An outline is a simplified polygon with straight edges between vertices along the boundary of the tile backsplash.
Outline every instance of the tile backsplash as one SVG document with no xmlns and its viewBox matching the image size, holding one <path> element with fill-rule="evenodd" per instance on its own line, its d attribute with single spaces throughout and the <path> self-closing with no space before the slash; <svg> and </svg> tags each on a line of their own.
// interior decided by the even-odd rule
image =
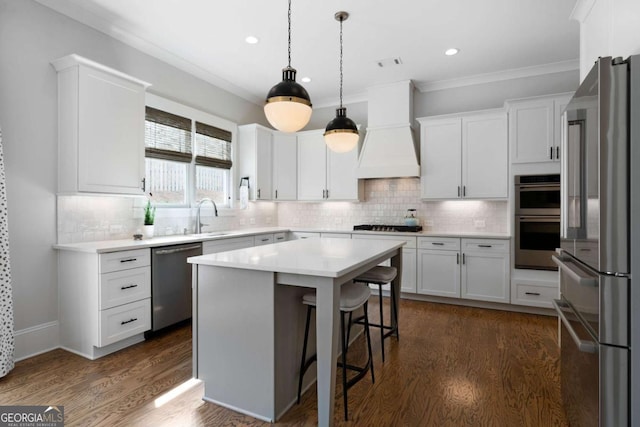
<svg viewBox="0 0 640 427">
<path fill-rule="evenodd" d="M 477 201 L 473 200 L 433 201 L 421 201 L 420 196 L 420 180 L 416 178 L 398 178 L 394 179 L 373 179 L 365 180 L 365 201 L 357 203 L 343 202 L 303 203 L 298 202 L 278 203 L 278 225 L 288 227 L 307 227 L 351 230 L 355 224 L 402 224 L 407 209 L 417 209 L 417 215 L 425 231 L 448 232 L 452 231 L 467 232 L 480 232 L 499 233 L 508 232 L 508 201 Z"/>
<path fill-rule="evenodd" d="M 433 202 L 420 200 L 420 180 L 416 178 L 398 178 L 394 179 L 373 179 L 365 181 L 365 199 L 361 202 L 324 202 L 318 203 L 296 202 L 257 202 L 249 204 L 247 209 L 220 209 L 220 217 L 214 217 L 212 208 L 206 204 L 202 212 L 203 222 L 209 224 L 203 230 L 212 231 L 273 226 L 321 228 L 326 229 L 349 230 L 356 224 L 402 224 L 407 209 L 416 209 L 420 223 L 426 231 L 446 231 L 499 233 L 508 232 L 508 201 L 443 201 Z M 57 196 L 57 218 L 58 244 L 103 240 L 129 239 L 142 229 L 144 199 L 140 197 L 94 196 Z M 186 227 L 188 234 L 194 231 L 196 208 L 162 208 L 157 210 L 155 225 L 155 236 L 182 234 Z"/>
</svg>

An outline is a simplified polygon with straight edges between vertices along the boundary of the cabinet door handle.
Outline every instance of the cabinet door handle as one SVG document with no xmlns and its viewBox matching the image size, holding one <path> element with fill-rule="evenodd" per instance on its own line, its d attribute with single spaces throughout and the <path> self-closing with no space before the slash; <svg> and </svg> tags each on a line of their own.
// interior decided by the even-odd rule
<svg viewBox="0 0 640 427">
<path fill-rule="evenodd" d="M 329 199 L 329 191 L 327 188 L 326 193 L 326 198 Z"/>
<path fill-rule="evenodd" d="M 463 252 L 462 257 L 462 264 L 465 264 L 465 255 Z"/>
<path fill-rule="evenodd" d="M 525 292 L 526 295 L 539 296 L 540 296 L 540 293 L 536 292 Z"/>
<path fill-rule="evenodd" d="M 257 191 L 257 198 L 259 199 L 261 196 L 261 191 L 259 188 Z"/>
<path fill-rule="evenodd" d="M 493 245 L 479 244 L 478 247 L 485 248 L 491 248 L 492 246 Z"/>
<path fill-rule="evenodd" d="M 432 242 L 432 245 L 443 246 L 444 246 L 444 243 L 440 242 Z"/>
<path fill-rule="evenodd" d="M 260 240 L 263 242 L 266 242 L 270 240 L 268 238 L 264 238 Z"/>
<path fill-rule="evenodd" d="M 460 197 L 461 195 L 461 188 L 459 185 L 457 188 L 457 196 Z"/>
<path fill-rule="evenodd" d="M 556 159 L 559 159 L 559 147 L 556 147 Z"/>
<path fill-rule="evenodd" d="M 284 237 L 277 237 L 276 240 L 284 240 Z"/>
<path fill-rule="evenodd" d="M 143 193 L 146 192 L 146 178 L 142 178 L 141 183 L 142 181 L 142 191 Z"/>
<path fill-rule="evenodd" d="M 123 325 L 134 322 L 138 320 L 137 318 L 133 318 L 132 319 L 125 321 L 123 321 L 122 320 L 121 325 Z"/>
<path fill-rule="evenodd" d="M 463 186 L 463 197 L 466 197 L 466 186 Z"/>
<path fill-rule="evenodd" d="M 275 193 L 275 199 L 279 198 L 278 197 L 278 191 L 276 188 Z"/>
<path fill-rule="evenodd" d="M 134 288 L 138 286 L 137 284 L 130 284 L 132 285 L 123 286 L 122 285 L 121 290 L 124 290 Z"/>
<path fill-rule="evenodd" d="M 553 147 L 550 147 L 550 157 L 548 158 L 553 159 Z"/>
<path fill-rule="evenodd" d="M 133 262 L 137 261 L 137 258 L 130 258 L 128 259 L 121 259 L 120 262 L 121 263 Z"/>
<path fill-rule="evenodd" d="M 458 266 L 460 263 L 460 254 L 458 253 L 456 255 L 457 257 L 457 261 L 456 262 Z"/>
</svg>

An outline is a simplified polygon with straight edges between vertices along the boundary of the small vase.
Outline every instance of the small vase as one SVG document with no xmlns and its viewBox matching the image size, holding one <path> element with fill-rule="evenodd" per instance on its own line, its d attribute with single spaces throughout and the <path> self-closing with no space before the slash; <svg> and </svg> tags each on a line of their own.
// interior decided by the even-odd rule
<svg viewBox="0 0 640 427">
<path fill-rule="evenodd" d="M 152 238 L 154 235 L 154 225 L 144 225 L 144 237 L 148 239 Z"/>
</svg>

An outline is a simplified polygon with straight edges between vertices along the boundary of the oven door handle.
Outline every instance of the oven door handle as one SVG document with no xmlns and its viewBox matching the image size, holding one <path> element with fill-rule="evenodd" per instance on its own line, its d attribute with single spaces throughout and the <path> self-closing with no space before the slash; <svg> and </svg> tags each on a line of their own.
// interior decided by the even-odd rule
<svg viewBox="0 0 640 427">
<path fill-rule="evenodd" d="M 571 337 L 580 351 L 586 353 L 598 353 L 598 344 L 590 340 L 584 340 L 580 339 L 559 306 L 568 307 L 565 303 L 559 300 L 555 299 L 552 302 L 552 303 L 559 317 L 569 333 Z"/>
<path fill-rule="evenodd" d="M 558 215 L 517 215 L 518 218 L 522 221 L 547 222 L 560 222 L 560 216 Z"/>
<path fill-rule="evenodd" d="M 578 269 L 573 267 L 568 263 L 563 262 L 563 261 L 554 255 L 551 256 L 553 262 L 564 272 L 566 272 L 570 278 L 582 286 L 586 286 L 597 287 L 599 283 L 598 282 L 597 278 L 589 275 L 585 275 L 584 271 Z"/>
<path fill-rule="evenodd" d="M 549 190 L 554 191 L 558 191 L 560 186 L 559 187 L 559 184 L 552 185 L 554 184 L 548 185 L 549 184 L 537 185 L 530 185 L 516 184 L 517 190 L 526 190 L 543 191 L 547 191 Z"/>
</svg>

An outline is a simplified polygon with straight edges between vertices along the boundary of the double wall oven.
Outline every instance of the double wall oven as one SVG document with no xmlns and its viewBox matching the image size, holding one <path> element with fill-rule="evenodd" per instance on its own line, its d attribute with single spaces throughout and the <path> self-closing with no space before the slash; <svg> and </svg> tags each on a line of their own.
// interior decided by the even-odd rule
<svg viewBox="0 0 640 427">
<path fill-rule="evenodd" d="M 551 174 L 549 175 L 524 175 L 515 177 L 515 267 L 523 269 L 557 270 L 557 266 L 552 262 L 551 257 L 556 249 L 560 244 L 560 174 Z"/>
</svg>

